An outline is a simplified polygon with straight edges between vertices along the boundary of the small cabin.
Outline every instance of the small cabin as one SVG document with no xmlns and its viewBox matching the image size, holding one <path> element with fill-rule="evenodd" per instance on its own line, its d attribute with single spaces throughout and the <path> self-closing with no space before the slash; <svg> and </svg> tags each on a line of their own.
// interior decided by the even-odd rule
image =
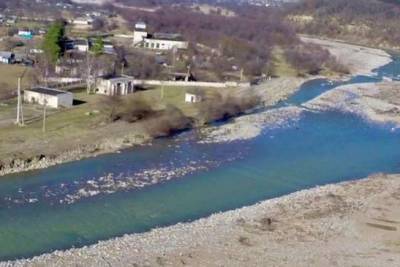
<svg viewBox="0 0 400 267">
<path fill-rule="evenodd" d="M 185 95 L 185 102 L 188 103 L 198 103 L 202 101 L 203 101 L 203 95 L 201 94 L 196 93 L 192 92 L 187 92 Z"/>
<path fill-rule="evenodd" d="M 49 107 L 53 108 L 68 107 L 66 108 L 72 107 L 73 103 L 73 93 L 53 88 L 39 87 L 28 89 L 24 90 L 24 102 L 42 105 L 45 105 Z"/>
<path fill-rule="evenodd" d="M 99 94 L 113 96 L 127 95 L 135 92 L 135 88 L 134 79 L 133 77 L 125 76 L 118 76 L 120 77 L 105 78 L 101 79 L 98 84 L 96 88 L 96 93 Z"/>
</svg>

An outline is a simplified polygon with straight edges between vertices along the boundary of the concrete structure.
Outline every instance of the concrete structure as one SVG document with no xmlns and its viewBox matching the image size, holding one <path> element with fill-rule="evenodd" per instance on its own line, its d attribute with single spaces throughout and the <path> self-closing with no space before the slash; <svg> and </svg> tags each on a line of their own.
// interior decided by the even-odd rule
<svg viewBox="0 0 400 267">
<path fill-rule="evenodd" d="M 10 64 L 14 63 L 15 59 L 15 54 L 11 52 L 1 51 L 0 52 L 0 61 L 1 63 Z"/>
<path fill-rule="evenodd" d="M 135 24 L 134 34 L 133 39 L 133 44 L 134 46 L 138 45 L 143 42 L 144 39 L 147 38 L 148 35 L 147 30 L 147 25 L 143 22 L 139 22 Z"/>
<path fill-rule="evenodd" d="M 24 101 L 28 103 L 35 103 L 41 105 L 45 105 L 49 107 L 55 108 L 64 107 L 72 107 L 73 103 L 73 93 L 65 91 L 51 88 L 41 87 L 29 89 L 24 90 Z"/>
<path fill-rule="evenodd" d="M 97 84 L 95 92 L 98 94 L 108 95 L 110 96 L 125 95 L 130 94 L 135 92 L 135 81 L 133 77 L 123 76 L 121 77 L 117 77 L 101 79 Z"/>
<path fill-rule="evenodd" d="M 185 102 L 188 103 L 197 103 L 203 101 L 203 94 L 194 92 L 187 92 L 185 95 Z"/>
<path fill-rule="evenodd" d="M 160 33 L 149 34 L 147 31 L 147 26 L 144 22 L 140 22 L 135 25 L 133 44 L 134 46 L 139 47 L 156 50 L 163 50 L 184 49 L 188 49 L 188 42 L 184 40 L 180 34 Z"/>
</svg>

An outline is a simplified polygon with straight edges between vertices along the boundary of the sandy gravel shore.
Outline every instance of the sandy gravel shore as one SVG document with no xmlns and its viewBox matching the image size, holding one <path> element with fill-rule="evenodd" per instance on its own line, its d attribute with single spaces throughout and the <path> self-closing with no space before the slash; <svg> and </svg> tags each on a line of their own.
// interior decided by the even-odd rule
<svg viewBox="0 0 400 267">
<path fill-rule="evenodd" d="M 304 106 L 308 108 L 321 111 L 330 110 L 337 110 L 356 114 L 370 121 L 382 123 L 393 123 L 396 127 L 400 127 L 400 82 L 384 82 L 378 83 L 355 84 L 343 86 L 333 89 L 306 103 Z"/>
<path fill-rule="evenodd" d="M 283 107 L 283 108 L 267 110 L 267 111 L 250 114 L 234 118 L 231 122 L 218 126 L 202 128 L 200 131 L 204 135 L 204 139 L 199 142 L 204 143 L 210 143 L 229 142 L 239 140 L 245 140 L 257 137 L 265 127 L 279 128 L 277 127 L 286 127 L 298 121 L 303 110 L 303 109 L 296 107 Z M 300 85 L 310 79 L 300 78 L 278 78 L 263 83 L 250 89 L 253 93 L 259 97 L 266 108 L 274 105 L 281 101 L 285 100 L 291 95 L 300 89 Z M 246 94 L 245 89 L 241 94 Z"/>
<path fill-rule="evenodd" d="M 390 175 L 378 174 L 363 180 L 321 187 L 302 191 L 276 199 L 268 200 L 252 206 L 211 216 L 191 223 L 179 224 L 170 227 L 155 229 L 148 233 L 129 235 L 104 242 L 88 247 L 43 255 L 32 259 L 0 264 L 0 266 L 400 266 L 400 208 L 398 204 L 400 200 L 400 175 Z"/>
<path fill-rule="evenodd" d="M 380 49 L 378 49 L 354 45 L 334 40 L 320 39 L 303 36 L 302 35 L 301 39 L 306 42 L 317 44 L 329 50 L 332 55 L 336 57 L 337 60 L 345 66 L 349 68 L 350 72 L 354 75 L 370 75 L 374 69 L 378 68 L 391 62 L 391 56 L 386 52 Z"/>
</svg>

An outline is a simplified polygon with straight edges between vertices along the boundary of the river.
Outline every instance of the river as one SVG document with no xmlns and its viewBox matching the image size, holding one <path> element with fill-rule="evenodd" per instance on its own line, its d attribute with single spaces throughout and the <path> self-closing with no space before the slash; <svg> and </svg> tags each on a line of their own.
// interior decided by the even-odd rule
<svg viewBox="0 0 400 267">
<path fill-rule="evenodd" d="M 82 246 L 128 233 L 144 232 L 153 228 L 197 219 L 218 212 L 237 208 L 306 188 L 360 178 L 376 172 L 400 172 L 400 130 L 393 130 L 391 126 L 368 123 L 353 115 L 334 112 L 319 113 L 304 112 L 299 121 L 283 128 L 265 128 L 260 136 L 250 140 L 216 144 L 202 144 L 198 142 L 201 137 L 194 131 L 185 132 L 173 138 L 158 139 L 151 145 L 56 166 L 46 169 L 6 176 L 0 179 L 0 261 L 29 257 L 56 250 Z M 358 76 L 344 82 L 332 82 L 321 78 L 305 83 L 300 90 L 285 102 L 278 105 L 299 105 L 338 85 L 365 82 L 376 82 L 384 76 L 400 78 L 400 61 L 397 57 L 394 62 L 377 70 L 376 75 L 370 77 Z"/>
</svg>

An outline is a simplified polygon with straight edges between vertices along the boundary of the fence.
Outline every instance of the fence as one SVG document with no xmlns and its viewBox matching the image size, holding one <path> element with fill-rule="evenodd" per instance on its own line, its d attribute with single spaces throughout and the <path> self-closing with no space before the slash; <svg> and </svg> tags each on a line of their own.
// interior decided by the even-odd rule
<svg viewBox="0 0 400 267">
<path fill-rule="evenodd" d="M 249 87 L 251 83 L 245 82 L 247 83 L 239 82 L 207 82 L 185 81 L 170 81 L 150 80 L 134 80 L 135 85 L 142 85 L 163 86 L 181 86 L 186 87 L 190 86 L 197 87 L 222 88 L 233 87 Z"/>
</svg>

